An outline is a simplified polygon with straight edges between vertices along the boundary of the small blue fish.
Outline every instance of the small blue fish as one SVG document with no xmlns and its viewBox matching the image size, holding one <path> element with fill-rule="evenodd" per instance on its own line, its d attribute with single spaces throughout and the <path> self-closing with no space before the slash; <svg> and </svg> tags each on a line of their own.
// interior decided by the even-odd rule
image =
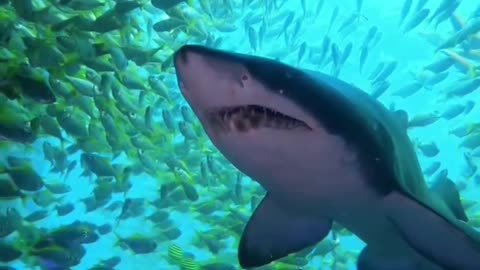
<svg viewBox="0 0 480 270">
<path fill-rule="evenodd" d="M 480 86 L 480 79 L 473 79 L 475 80 L 471 80 L 464 82 L 458 82 L 454 85 L 447 91 L 447 95 L 452 96 L 464 96 L 471 93 L 475 90 Z"/>
<path fill-rule="evenodd" d="M 306 42 L 302 42 L 302 44 L 300 46 L 298 53 L 297 61 L 297 65 L 300 64 L 305 54 L 307 49 L 307 45 Z"/>
<path fill-rule="evenodd" d="M 317 5 L 315 9 L 315 14 L 317 18 L 319 16 L 322 9 L 324 5 L 325 1 L 323 0 L 318 0 L 317 3 Z"/>
<path fill-rule="evenodd" d="M 379 81 L 386 80 L 387 77 L 391 75 L 396 68 L 398 64 L 398 62 L 396 61 L 392 61 L 390 62 L 389 62 L 379 75 L 375 78 L 374 83 Z"/>
<path fill-rule="evenodd" d="M 368 78 L 370 80 L 371 80 L 375 79 L 378 75 L 383 69 L 385 64 L 385 62 L 380 62 L 380 64 L 379 62 L 374 70 L 373 70 Z"/>
<path fill-rule="evenodd" d="M 361 47 L 368 47 L 370 43 L 376 35 L 378 31 L 378 27 L 374 26 L 372 26 L 369 30 L 365 38 Z"/>
<path fill-rule="evenodd" d="M 424 7 L 428 1 L 429 0 L 419 0 L 417 3 L 415 10 L 417 12 L 424 8 Z"/>
<path fill-rule="evenodd" d="M 327 33 L 329 33 L 337 16 L 338 16 L 339 9 L 338 4 L 333 11 L 331 15 L 331 16 L 328 28 Z"/>
<path fill-rule="evenodd" d="M 416 13 L 408 22 L 405 26 L 404 29 L 403 33 L 405 34 L 412 30 L 422 23 L 428 16 L 430 12 L 430 10 L 428 9 L 422 9 L 422 10 Z"/>
<path fill-rule="evenodd" d="M 250 47 L 253 51 L 254 52 L 256 52 L 258 47 L 258 43 L 257 34 L 255 30 L 252 26 L 249 26 L 248 29 L 248 36 Z"/>
<path fill-rule="evenodd" d="M 412 0 L 405 0 L 405 1 L 402 7 L 400 17 L 399 25 L 402 25 L 410 10 L 412 4 Z"/>
<path fill-rule="evenodd" d="M 343 65 L 346 61 L 350 55 L 352 51 L 353 45 L 352 41 L 351 43 L 350 41 L 346 46 L 344 50 L 343 51 L 342 56 L 340 60 L 340 65 Z"/>
<path fill-rule="evenodd" d="M 455 60 L 450 57 L 442 57 L 441 59 L 430 64 L 423 68 L 431 71 L 435 73 L 440 73 L 447 70 L 449 68 L 455 63 Z"/>
<path fill-rule="evenodd" d="M 422 84 L 417 82 L 413 82 L 404 86 L 392 93 L 393 96 L 398 96 L 404 98 L 406 98 L 416 93 L 422 88 Z"/>
<path fill-rule="evenodd" d="M 362 47 L 361 51 L 360 56 L 359 71 L 362 72 L 362 70 L 368 56 L 369 50 L 367 47 Z"/>
<path fill-rule="evenodd" d="M 459 104 L 454 104 L 456 105 L 452 105 L 440 115 L 443 118 L 447 120 L 450 120 L 456 117 L 465 111 L 465 105 Z"/>
</svg>

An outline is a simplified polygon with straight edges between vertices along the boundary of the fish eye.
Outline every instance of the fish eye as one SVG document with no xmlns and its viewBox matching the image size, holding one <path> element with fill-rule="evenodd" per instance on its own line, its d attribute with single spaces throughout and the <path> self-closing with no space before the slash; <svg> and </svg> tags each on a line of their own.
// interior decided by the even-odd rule
<svg viewBox="0 0 480 270">
<path fill-rule="evenodd" d="M 241 79 L 244 81 L 248 80 L 248 76 L 245 74 L 243 75 L 242 75 Z"/>
<path fill-rule="evenodd" d="M 131 117 L 136 117 L 136 114 L 134 112 L 130 112 L 129 115 Z"/>
</svg>

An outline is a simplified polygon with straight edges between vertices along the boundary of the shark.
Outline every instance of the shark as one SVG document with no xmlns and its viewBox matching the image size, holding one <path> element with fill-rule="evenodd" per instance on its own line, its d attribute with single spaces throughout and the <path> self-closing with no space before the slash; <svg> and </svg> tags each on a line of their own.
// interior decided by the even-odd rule
<svg viewBox="0 0 480 270">
<path fill-rule="evenodd" d="M 323 73 L 294 67 L 273 59 L 201 46 L 186 44 L 172 55 L 180 91 L 198 118 L 212 143 L 237 169 L 256 181 L 266 190 L 266 194 L 247 223 L 239 242 L 238 258 L 241 268 L 248 269 L 265 265 L 316 244 L 328 236 L 334 222 L 348 229 L 366 244 L 356 259 L 358 270 L 454 269 L 480 270 L 480 233 L 470 226 L 455 184 L 447 175 L 438 179 L 429 187 L 425 181 L 416 153 L 407 133 L 408 114 L 404 111 L 391 111 L 367 93 L 349 83 Z"/>
</svg>

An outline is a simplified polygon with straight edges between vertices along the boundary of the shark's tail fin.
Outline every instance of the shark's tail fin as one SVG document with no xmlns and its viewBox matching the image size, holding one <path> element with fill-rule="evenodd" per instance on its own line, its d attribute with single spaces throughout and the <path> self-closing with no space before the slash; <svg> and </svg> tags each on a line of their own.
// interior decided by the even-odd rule
<svg viewBox="0 0 480 270">
<path fill-rule="evenodd" d="M 455 183 L 445 175 L 445 177 L 442 177 L 433 183 L 431 190 L 439 195 L 444 201 L 448 207 L 450 211 L 454 214 L 456 218 L 463 221 L 468 222 L 468 218 L 463 207 L 461 203 L 459 192 L 457 188 Z"/>
</svg>

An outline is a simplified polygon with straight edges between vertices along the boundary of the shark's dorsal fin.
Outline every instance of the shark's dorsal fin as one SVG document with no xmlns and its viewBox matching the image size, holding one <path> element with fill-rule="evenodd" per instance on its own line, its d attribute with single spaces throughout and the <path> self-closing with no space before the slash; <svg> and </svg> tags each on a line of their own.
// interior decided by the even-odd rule
<svg viewBox="0 0 480 270">
<path fill-rule="evenodd" d="M 328 219 L 315 216 L 306 216 L 284 208 L 277 205 L 275 201 L 267 194 L 255 211 L 249 221 L 244 231 L 240 241 L 238 254 L 240 265 L 244 268 L 259 267 L 286 256 L 292 253 L 300 251 L 305 248 L 314 245 L 327 236 L 331 228 L 332 221 Z"/>
<path fill-rule="evenodd" d="M 405 131 L 408 127 L 408 123 L 409 119 L 408 114 L 406 111 L 402 110 L 398 110 L 394 111 L 394 114 L 401 126 L 404 127 Z"/>
<path fill-rule="evenodd" d="M 463 221 L 468 222 L 468 218 L 461 203 L 460 196 L 458 191 L 454 182 L 447 177 L 441 177 L 432 185 L 431 190 L 439 195 L 444 201 L 448 207 L 451 212 L 453 213 L 456 218 Z"/>
</svg>

